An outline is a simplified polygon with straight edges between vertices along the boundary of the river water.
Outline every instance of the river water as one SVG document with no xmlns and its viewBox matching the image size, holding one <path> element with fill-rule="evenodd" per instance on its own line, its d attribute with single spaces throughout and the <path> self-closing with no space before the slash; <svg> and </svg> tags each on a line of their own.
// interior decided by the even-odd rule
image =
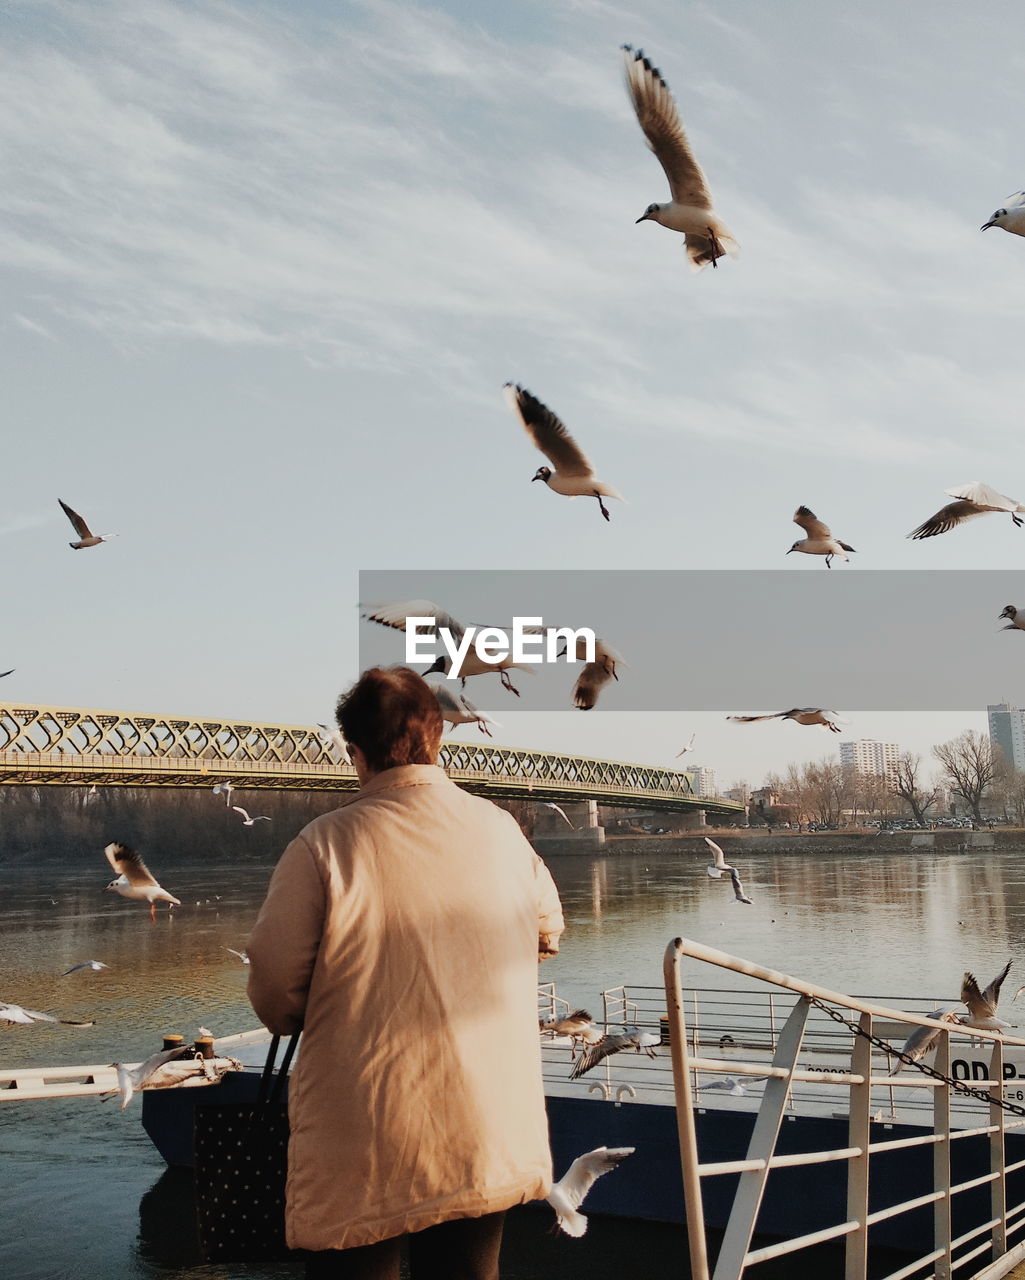
<svg viewBox="0 0 1025 1280">
<path fill-rule="evenodd" d="M 599 858 L 549 857 L 568 923 L 561 955 L 543 966 L 542 973 L 574 1005 L 600 1009 L 599 991 L 620 984 L 659 985 L 665 943 L 679 934 L 838 990 L 877 996 L 935 996 L 939 1002 L 956 1001 L 965 967 L 986 982 L 1010 956 L 1019 957 L 1025 928 L 1025 865 L 1015 852 L 866 854 L 822 854 L 809 839 L 801 854 L 743 854 L 740 840 L 726 848 L 741 869 L 753 905 L 734 904 L 730 886 L 705 877 L 702 853 Z M 0 1026 L 0 1062 L 6 1065 L 65 1065 L 135 1061 L 158 1048 L 165 1031 L 193 1035 L 201 1024 L 223 1036 L 255 1025 L 245 997 L 246 969 L 226 948 L 242 950 L 272 866 L 163 862 L 159 879 L 183 900 L 182 908 L 150 925 L 147 908 L 101 892 L 107 877 L 103 865 L 67 868 L 54 861 L 0 871 L 0 998 L 70 1018 L 95 1018 L 96 1026 Z M 188 1179 L 166 1169 L 141 1128 L 139 1100 L 122 1113 L 116 1100 L 82 1099 L 0 1103 L 0 1197 L 4 1225 L 0 1269 L 11 1280 L 275 1277 L 297 1275 L 294 1265 L 250 1269 L 201 1266 L 191 1234 Z M 549 1235 L 547 1217 L 528 1212 L 511 1225 L 502 1272 L 510 1280 L 588 1273 L 589 1280 L 636 1274 L 637 1228 L 598 1220 L 582 1242 Z M 668 1227 L 644 1234 L 645 1273 L 680 1275 L 682 1235 Z M 730 985 L 720 971 L 685 970 L 685 985 Z M 1008 979 L 1003 1016 L 1015 1019 L 1010 994 L 1025 981 L 1024 958 Z M 89 958 L 110 966 L 59 977 L 69 966 Z"/>
</svg>

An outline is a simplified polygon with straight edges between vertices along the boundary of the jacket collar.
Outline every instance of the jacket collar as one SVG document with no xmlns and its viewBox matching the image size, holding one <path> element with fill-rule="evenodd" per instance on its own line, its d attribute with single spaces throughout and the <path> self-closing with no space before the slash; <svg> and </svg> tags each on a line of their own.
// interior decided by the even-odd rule
<svg viewBox="0 0 1025 1280">
<path fill-rule="evenodd" d="M 453 785 L 444 770 L 437 765 L 410 764 L 389 769 L 377 774 L 364 785 L 353 799 L 358 799 L 372 795 L 385 790 L 411 786 L 439 783 Z"/>
</svg>

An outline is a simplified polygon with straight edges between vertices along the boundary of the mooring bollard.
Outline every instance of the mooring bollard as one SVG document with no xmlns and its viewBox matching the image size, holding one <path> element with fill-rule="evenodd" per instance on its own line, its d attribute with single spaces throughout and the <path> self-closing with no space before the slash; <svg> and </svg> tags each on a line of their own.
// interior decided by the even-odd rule
<svg viewBox="0 0 1025 1280">
<path fill-rule="evenodd" d="M 214 1045 L 214 1041 L 212 1036 L 197 1036 L 194 1042 L 196 1048 L 205 1060 L 212 1060 L 215 1056 Z"/>
<path fill-rule="evenodd" d="M 167 1051 L 181 1047 L 184 1041 L 184 1037 L 180 1034 L 165 1034 L 163 1038 L 162 1050 Z"/>
</svg>

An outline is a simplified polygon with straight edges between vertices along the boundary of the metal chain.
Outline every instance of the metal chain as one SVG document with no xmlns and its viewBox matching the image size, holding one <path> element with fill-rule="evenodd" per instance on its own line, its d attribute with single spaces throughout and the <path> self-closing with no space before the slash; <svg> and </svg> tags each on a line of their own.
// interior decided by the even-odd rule
<svg viewBox="0 0 1025 1280">
<path fill-rule="evenodd" d="M 893 1056 L 906 1065 L 947 1084 L 957 1093 L 998 1106 L 1007 1111 L 1025 1118 L 1025 1107 L 1006 1101 L 1002 1095 L 1003 1082 L 1000 1083 L 1001 1095 L 995 1098 L 989 1091 L 972 1087 L 965 1082 L 954 1079 L 901 1051 L 876 1035 L 865 1031 L 857 1024 L 850 1021 L 815 997 L 809 997 L 811 1004 L 827 1014 L 831 1019 L 845 1026 L 856 1035 L 867 1039 L 876 1047 Z"/>
</svg>

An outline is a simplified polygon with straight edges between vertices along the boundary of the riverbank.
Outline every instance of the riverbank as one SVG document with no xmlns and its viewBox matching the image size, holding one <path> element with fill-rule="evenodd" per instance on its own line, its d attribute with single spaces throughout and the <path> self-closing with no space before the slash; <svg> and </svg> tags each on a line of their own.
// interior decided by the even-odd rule
<svg viewBox="0 0 1025 1280">
<path fill-rule="evenodd" d="M 761 831 L 718 830 L 711 826 L 703 830 L 677 835 L 617 835 L 607 831 L 603 847 L 582 849 L 571 840 L 558 837 L 539 837 L 533 842 L 541 854 L 621 856 L 691 854 L 708 850 L 703 840 L 706 835 L 727 848 L 742 848 L 745 853 L 810 854 L 825 856 L 927 852 L 945 854 L 1025 851 L 1025 829 L 1004 827 L 993 830 L 944 829 L 933 831 L 905 830 L 882 836 L 871 830 L 803 833 L 784 830 L 770 836 Z"/>
</svg>

